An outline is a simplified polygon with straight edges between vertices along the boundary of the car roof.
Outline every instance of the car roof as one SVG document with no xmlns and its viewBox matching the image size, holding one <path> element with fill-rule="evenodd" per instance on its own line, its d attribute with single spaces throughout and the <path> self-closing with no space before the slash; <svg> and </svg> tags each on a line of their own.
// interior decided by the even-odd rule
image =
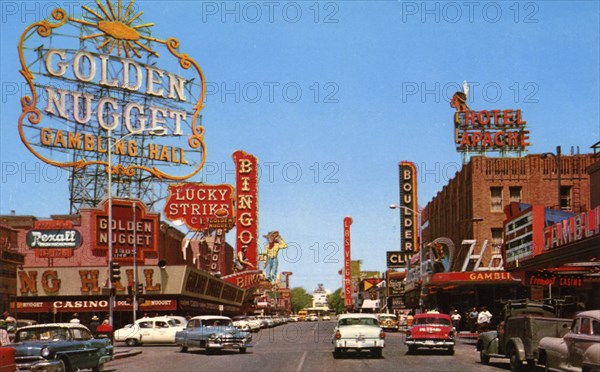
<svg viewBox="0 0 600 372">
<path fill-rule="evenodd" d="M 381 313 L 383 314 L 378 314 L 379 317 L 391 317 L 396 318 L 398 317 L 394 314 L 393 314 Z"/>
<path fill-rule="evenodd" d="M 218 319 L 227 320 L 231 320 L 231 318 L 225 316 L 215 315 L 202 315 L 200 316 L 196 316 L 190 319 L 191 320 L 211 320 Z"/>
<path fill-rule="evenodd" d="M 144 321 L 167 321 L 167 322 L 173 318 L 166 316 L 161 316 L 157 317 L 148 317 L 137 319 L 136 322 L 137 323 Z"/>
<path fill-rule="evenodd" d="M 348 314 L 343 314 L 339 315 L 338 320 L 344 319 L 347 318 L 370 318 L 377 319 L 376 315 L 375 314 L 361 313 L 350 313 Z"/>
<path fill-rule="evenodd" d="M 588 311 L 584 311 L 577 313 L 576 317 L 589 317 L 594 318 L 600 320 L 600 310 L 586 310 Z"/>
<path fill-rule="evenodd" d="M 25 326 L 18 329 L 18 331 L 32 329 L 45 328 L 52 327 L 59 328 L 57 327 L 64 328 L 84 328 L 89 330 L 85 325 L 74 323 L 46 323 L 44 324 L 38 324 Z"/>
<path fill-rule="evenodd" d="M 414 317 L 414 319 L 423 318 L 442 318 L 451 320 L 450 316 L 446 314 L 440 313 L 427 313 L 423 314 L 416 314 Z"/>
</svg>

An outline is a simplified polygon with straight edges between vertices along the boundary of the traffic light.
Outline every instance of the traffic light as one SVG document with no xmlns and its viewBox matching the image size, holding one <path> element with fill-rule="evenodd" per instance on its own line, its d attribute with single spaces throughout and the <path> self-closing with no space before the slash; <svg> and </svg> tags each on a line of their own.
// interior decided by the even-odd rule
<svg viewBox="0 0 600 372">
<path fill-rule="evenodd" d="M 143 285 L 142 283 L 138 283 L 137 286 L 137 293 L 138 295 L 142 295 L 143 293 Z"/>
<path fill-rule="evenodd" d="M 121 273 L 120 270 L 120 263 L 114 261 L 110 263 L 110 270 L 109 268 L 110 274 L 110 281 L 114 283 L 115 282 L 119 282 Z"/>
</svg>

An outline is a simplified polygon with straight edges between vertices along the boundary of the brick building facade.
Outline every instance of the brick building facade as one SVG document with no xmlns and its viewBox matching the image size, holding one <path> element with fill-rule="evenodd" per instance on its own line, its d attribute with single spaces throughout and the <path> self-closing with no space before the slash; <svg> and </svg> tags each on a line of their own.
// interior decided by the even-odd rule
<svg viewBox="0 0 600 372">
<path fill-rule="evenodd" d="M 504 207 L 512 201 L 530 204 L 543 205 L 549 208 L 556 208 L 558 197 L 558 187 L 555 161 L 552 157 L 543 158 L 537 153 L 519 158 L 491 158 L 480 156 L 473 157 L 424 208 L 422 213 L 423 233 L 423 242 L 432 241 L 439 237 L 446 237 L 451 239 L 457 247 L 450 271 L 459 271 L 468 254 L 460 243 L 466 239 L 474 239 L 476 242 L 475 253 L 487 239 L 492 248 L 487 250 L 483 261 L 489 260 L 493 254 L 498 254 L 501 247 L 504 216 Z M 594 163 L 592 155 L 561 156 L 561 209 L 574 212 L 582 212 L 590 209 L 590 177 L 586 169 Z"/>
</svg>

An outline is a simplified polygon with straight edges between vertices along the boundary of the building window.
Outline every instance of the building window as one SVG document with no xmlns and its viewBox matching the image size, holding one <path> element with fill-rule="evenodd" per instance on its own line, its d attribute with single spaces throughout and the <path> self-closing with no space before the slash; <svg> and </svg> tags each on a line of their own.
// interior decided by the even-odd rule
<svg viewBox="0 0 600 372">
<path fill-rule="evenodd" d="M 491 187 L 490 189 L 491 201 L 491 211 L 494 212 L 502 212 L 502 187 Z"/>
<path fill-rule="evenodd" d="M 561 186 L 560 189 L 560 203 L 561 201 L 560 209 L 565 210 L 572 210 L 572 187 L 570 186 Z"/>
<path fill-rule="evenodd" d="M 503 241 L 503 229 L 501 228 L 492 228 L 491 230 L 492 240 L 491 238 L 492 249 L 492 253 L 495 254 L 499 254 L 501 250 L 501 248 Z"/>
<path fill-rule="evenodd" d="M 518 186 L 513 186 L 509 187 L 509 194 L 510 202 L 515 202 L 520 203 L 521 201 L 521 199 L 522 187 Z"/>
</svg>

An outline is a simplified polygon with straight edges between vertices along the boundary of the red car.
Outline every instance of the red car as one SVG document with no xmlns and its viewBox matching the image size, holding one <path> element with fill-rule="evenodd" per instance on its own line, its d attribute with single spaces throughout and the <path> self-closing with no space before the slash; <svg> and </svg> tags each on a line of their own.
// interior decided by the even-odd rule
<svg viewBox="0 0 600 372">
<path fill-rule="evenodd" d="M 415 315 L 412 326 L 407 332 L 405 343 L 408 347 L 408 352 L 413 353 L 419 348 L 445 348 L 450 355 L 454 354 L 455 337 L 455 333 L 450 316 L 446 314 L 427 313 Z"/>
<path fill-rule="evenodd" d="M 0 372 L 12 372 L 16 371 L 15 354 L 16 350 L 12 347 L 0 347 Z"/>
</svg>

